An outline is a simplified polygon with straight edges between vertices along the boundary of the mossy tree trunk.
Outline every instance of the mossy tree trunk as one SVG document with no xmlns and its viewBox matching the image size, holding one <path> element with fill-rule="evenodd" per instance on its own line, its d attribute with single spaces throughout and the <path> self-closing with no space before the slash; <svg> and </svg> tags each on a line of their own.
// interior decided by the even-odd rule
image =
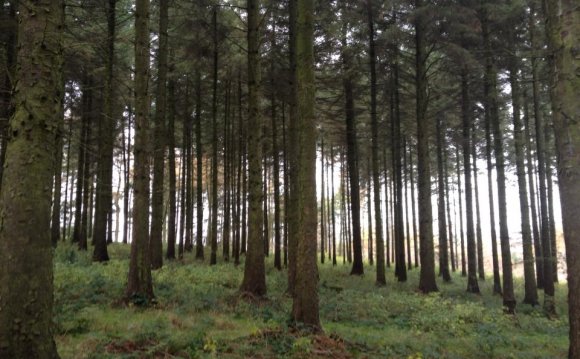
<svg viewBox="0 0 580 359">
<path fill-rule="evenodd" d="M 548 40 L 550 55 L 549 59 L 552 70 L 553 78 L 551 86 L 552 111 L 559 167 L 558 174 L 566 251 L 566 257 L 568 272 L 568 297 L 570 328 L 570 336 L 569 358 L 580 358 L 580 278 L 578 274 L 580 270 L 580 223 L 578 219 L 580 212 L 580 104 L 577 97 L 580 92 L 580 79 L 578 75 L 580 67 L 580 60 L 578 44 L 580 43 L 580 8 L 577 1 L 571 0 L 558 1 L 550 0 L 543 0 L 547 19 L 546 33 Z M 550 272 L 550 268 L 544 272 Z"/>
<path fill-rule="evenodd" d="M 25 358 L 54 359 L 59 358 L 53 336 L 53 269 L 50 230 L 52 188 L 56 154 L 62 127 L 62 38 L 64 19 L 64 5 L 62 1 L 41 0 L 19 4 L 19 32 L 14 94 L 15 111 L 9 122 L 10 137 L 7 146 L 4 167 L 8 170 L 3 174 L 0 201 L 0 358 Z"/>
<path fill-rule="evenodd" d="M 135 12 L 135 115 L 134 174 L 133 229 L 128 279 L 125 295 L 125 301 L 147 306 L 154 298 L 152 284 L 149 245 L 149 217 L 150 195 L 149 191 L 150 175 L 150 169 L 149 162 L 150 152 L 148 148 L 149 134 L 149 109 L 150 105 L 148 95 L 149 71 L 149 0 L 137 0 Z"/>
</svg>

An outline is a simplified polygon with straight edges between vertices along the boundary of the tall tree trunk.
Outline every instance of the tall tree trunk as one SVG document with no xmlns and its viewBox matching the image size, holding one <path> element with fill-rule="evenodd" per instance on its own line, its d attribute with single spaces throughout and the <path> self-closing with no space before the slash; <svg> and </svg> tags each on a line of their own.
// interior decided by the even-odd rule
<svg viewBox="0 0 580 359">
<path fill-rule="evenodd" d="M 261 172 L 262 158 L 262 130 L 263 126 L 260 111 L 259 98 L 261 91 L 260 62 L 260 31 L 259 27 L 260 19 L 260 0 L 247 0 L 248 32 L 247 36 L 248 42 L 248 116 L 248 128 L 252 129 L 248 133 L 248 156 L 249 176 L 248 180 L 249 204 L 248 233 L 248 247 L 246 258 L 243 281 L 240 290 L 258 296 L 262 296 L 266 294 L 264 254 L 264 246 L 262 234 L 262 226 L 263 216 L 261 203 L 264 199 L 262 195 L 262 176 Z"/>
<path fill-rule="evenodd" d="M 331 182 L 331 205 L 330 212 L 331 210 L 332 232 L 332 260 L 333 266 L 337 266 L 337 260 L 336 255 L 337 257 L 336 238 L 336 222 L 335 201 L 335 197 L 334 174 L 334 147 L 332 144 L 330 150 L 331 166 L 330 164 L 331 170 L 331 176 L 330 174 Z"/>
<path fill-rule="evenodd" d="M 84 146 L 86 147 L 83 153 L 83 158 L 82 181 L 81 204 L 79 208 L 82 209 L 80 214 L 78 231 L 78 245 L 80 250 L 88 250 L 88 233 L 90 212 L 91 212 L 89 203 L 92 196 L 92 189 L 91 156 L 90 156 L 92 140 L 93 104 L 93 94 L 91 89 L 87 99 L 86 116 L 87 126 L 85 129 L 85 139 Z M 88 83 L 92 85 L 92 81 L 89 79 Z"/>
<path fill-rule="evenodd" d="M 444 125 L 445 125 L 443 116 L 437 117 L 437 144 L 438 186 L 438 216 L 439 250 L 439 262 L 440 274 L 445 282 L 450 282 L 451 278 L 449 270 L 449 259 L 448 248 L 447 227 L 445 211 L 445 206 L 447 195 L 445 187 L 445 179 L 443 152 L 444 152 Z"/>
<path fill-rule="evenodd" d="M 99 158 L 97 164 L 97 179 L 95 213 L 93 236 L 94 249 L 93 254 L 93 261 L 103 262 L 109 260 L 107 248 L 107 236 L 108 220 L 112 214 L 112 197 L 113 157 L 115 129 L 114 108 L 114 54 L 116 15 L 116 0 L 109 0 L 107 7 L 107 57 L 105 63 L 105 67 L 104 112 L 99 124 Z"/>
<path fill-rule="evenodd" d="M 476 135 L 475 120 L 472 125 L 471 140 L 471 154 L 473 162 L 473 178 L 474 186 L 476 226 L 477 254 L 477 261 L 478 275 L 480 280 L 485 281 L 484 255 L 483 254 L 483 243 L 481 223 L 481 219 L 479 195 L 478 172 L 477 162 Z"/>
<path fill-rule="evenodd" d="M 149 105 L 148 94 L 149 72 L 149 0 L 137 0 L 135 14 L 135 109 L 136 115 L 135 119 L 136 127 L 135 135 L 134 188 L 133 217 L 133 234 L 127 287 L 125 293 L 125 300 L 137 304 L 148 305 L 154 298 L 152 284 L 149 245 L 149 207 L 150 203 L 149 192 L 150 174 L 148 142 L 149 122 Z"/>
<path fill-rule="evenodd" d="M 274 198 L 274 265 L 278 270 L 282 270 L 281 251 L 281 242 L 282 238 L 281 231 L 281 214 L 280 191 L 280 164 L 278 138 L 278 131 L 275 94 L 274 90 L 272 90 L 271 105 L 272 146 L 273 160 L 273 176 Z M 274 67 L 274 62 L 272 59 L 272 73 L 271 84 L 273 89 L 275 88 Z M 276 46 L 274 33 L 272 36 L 272 49 Z"/>
<path fill-rule="evenodd" d="M 580 358 L 580 279 L 577 274 L 580 270 L 580 242 L 578 238 L 580 231 L 580 224 L 578 220 L 580 213 L 580 183 L 579 179 L 580 159 L 579 151 L 580 147 L 580 107 L 576 97 L 580 90 L 580 79 L 577 72 L 580 67 L 580 60 L 577 53 L 577 47 L 580 42 L 580 12 L 576 1 L 562 1 L 544 0 L 544 9 L 547 18 L 546 31 L 550 53 L 549 62 L 552 68 L 552 84 L 551 88 L 552 112 L 558 158 L 558 174 L 564 233 L 566 248 L 566 257 L 568 272 L 568 298 L 570 329 L 570 337 L 569 358 Z M 552 280 L 545 280 L 547 284 Z M 549 267 L 545 272 L 551 271 Z"/>
<path fill-rule="evenodd" d="M 523 95 L 524 118 L 525 134 L 526 160 L 528 175 L 529 200 L 531 211 L 533 242 L 536 266 L 535 271 L 537 286 L 538 289 L 543 289 L 543 257 L 541 248 L 540 236 L 538 226 L 538 216 L 536 202 L 536 193 L 534 169 L 534 163 L 532 157 L 532 146 L 530 128 L 528 103 L 526 90 L 524 90 Z"/>
<path fill-rule="evenodd" d="M 428 54 L 425 48 L 425 39 L 426 25 L 425 20 L 421 14 L 415 14 L 416 69 L 416 103 L 418 170 L 418 187 L 420 250 L 421 267 L 419 288 L 424 294 L 438 290 L 435 277 L 435 268 L 432 219 L 431 188 L 430 156 L 429 139 L 429 130 L 427 114 L 428 101 L 427 88 L 427 60 Z M 423 0 L 415 0 L 415 10 L 422 9 Z"/>
<path fill-rule="evenodd" d="M 162 267 L 163 263 L 162 233 L 164 214 L 163 202 L 164 186 L 164 177 L 166 138 L 167 137 L 165 124 L 167 107 L 167 82 L 168 60 L 168 14 L 169 0 L 159 0 L 159 47 L 157 55 L 158 67 L 156 101 L 156 105 L 154 121 L 154 132 L 153 175 L 151 220 L 150 243 L 151 263 L 152 269 L 158 269 Z"/>
<path fill-rule="evenodd" d="M 393 45 L 393 87 L 394 95 L 393 97 L 394 117 L 392 121 L 392 147 L 394 178 L 394 243 L 395 273 L 399 282 L 405 282 L 407 279 L 407 273 L 405 263 L 404 226 L 403 221 L 403 192 L 401 150 L 401 125 L 400 102 L 399 65 L 398 61 L 399 53 L 398 44 Z"/>
<path fill-rule="evenodd" d="M 414 264 L 418 268 L 420 259 L 419 253 L 419 247 L 417 235 L 417 218 L 416 211 L 415 182 L 414 177 L 415 179 L 414 171 L 412 150 L 410 148 L 409 153 L 410 166 L 409 171 L 410 182 L 411 196 L 411 216 L 413 235 Z"/>
<path fill-rule="evenodd" d="M 122 242 L 127 245 L 129 234 L 130 228 L 129 223 L 130 217 L 129 213 L 130 187 L 130 172 L 129 167 L 130 167 L 131 149 L 131 128 L 132 108 L 130 104 L 128 107 L 127 126 L 126 147 L 125 144 L 125 133 L 124 128 L 122 134 L 123 143 L 124 163 L 124 169 L 125 177 L 124 175 L 123 207 L 124 213 L 123 234 L 123 238 Z"/>
<path fill-rule="evenodd" d="M 308 327 L 315 331 L 321 331 L 319 315 L 318 288 L 318 273 L 316 253 L 317 241 L 317 231 L 316 166 L 316 129 L 314 107 L 315 103 L 314 72 L 314 0 L 296 0 L 296 37 L 295 35 L 296 67 L 294 85 L 296 111 L 297 115 L 294 119 L 299 123 L 295 128 L 299 131 L 292 137 L 297 141 L 294 148 L 298 148 L 296 167 L 292 179 L 292 211 L 298 216 L 296 232 L 298 233 L 297 239 L 295 289 L 292 310 L 292 320 Z"/>
<path fill-rule="evenodd" d="M 28 358 L 51 359 L 59 358 L 53 336 L 53 269 L 50 233 L 50 211 L 53 176 L 55 169 L 56 146 L 59 141 L 62 118 L 63 87 L 62 70 L 63 57 L 62 38 L 64 19 L 64 3 L 60 1 L 37 1 L 28 3 L 21 2 L 19 9 L 19 34 L 14 96 L 15 111 L 9 122 L 11 136 L 7 145 L 4 166 L 11 169 L 3 174 L 0 198 L 0 255 L 2 266 L 0 279 L 0 358 Z"/>
<path fill-rule="evenodd" d="M 203 213 L 204 209 L 203 202 L 203 148 L 201 122 L 202 121 L 201 114 L 202 99 L 201 76 L 200 71 L 196 71 L 195 86 L 196 95 L 195 102 L 195 125 L 196 157 L 196 212 L 197 218 L 196 229 L 196 254 L 195 258 L 199 260 L 204 260 L 203 234 Z"/>
<path fill-rule="evenodd" d="M 405 219 L 405 235 L 404 235 L 406 242 L 407 266 L 407 270 L 412 270 L 411 243 L 409 224 L 410 216 L 409 217 L 408 182 L 408 175 L 409 169 L 407 161 L 408 154 L 407 151 L 407 141 L 406 136 L 403 136 L 402 142 L 403 152 L 403 191 L 405 215 L 404 217 Z"/>
<path fill-rule="evenodd" d="M 231 176 L 231 152 L 232 154 L 230 135 L 230 129 L 231 85 L 231 81 L 227 79 L 225 86 L 226 86 L 225 93 L 224 127 L 223 164 L 223 211 L 222 234 L 222 255 L 225 262 L 229 261 L 230 255 L 230 243 L 231 221 L 231 190 L 230 186 Z"/>
<path fill-rule="evenodd" d="M 324 200 L 325 202 L 324 185 L 325 181 L 324 176 L 324 138 L 321 133 L 321 146 L 320 144 L 321 152 L 321 157 L 320 161 L 321 173 L 320 189 L 321 193 L 320 210 L 320 260 L 321 264 L 324 264 L 325 258 L 325 247 L 324 245 L 326 237 L 325 226 L 325 219 L 324 221 L 325 213 L 325 208 Z"/>
<path fill-rule="evenodd" d="M 367 162 L 367 209 L 368 217 L 367 215 L 368 223 L 367 225 L 368 229 L 368 243 L 367 248 L 369 265 L 374 265 L 373 250 L 373 232 L 372 223 L 373 225 L 372 216 L 371 189 L 371 179 L 372 181 L 371 167 L 370 158 Z"/>
<path fill-rule="evenodd" d="M 551 138 L 550 133 L 553 130 L 549 124 L 544 128 L 546 155 L 546 179 L 547 185 L 546 189 L 547 193 L 548 217 L 549 221 L 549 237 L 551 245 L 551 258 L 553 279 L 554 283 L 558 283 L 558 253 L 556 239 L 554 208 L 553 189 L 552 168 L 552 160 L 551 149 L 552 147 L 550 139 Z"/>
<path fill-rule="evenodd" d="M 84 186 L 85 182 L 86 152 L 89 140 L 91 116 L 90 115 L 90 104 L 92 100 L 92 94 L 90 77 L 87 69 L 83 69 L 83 80 L 81 83 L 82 98 L 81 99 L 81 126 L 79 136 L 79 142 L 77 164 L 77 174 L 76 193 L 74 211 L 74 223 L 72 241 L 74 243 L 80 243 L 82 229 L 81 227 L 82 221 L 83 189 L 88 190 Z"/>
<path fill-rule="evenodd" d="M 461 102 L 462 112 L 462 144 L 463 160 L 465 183 L 465 203 L 466 223 L 468 271 L 467 292 L 476 293 L 480 293 L 477 277 L 477 263 L 476 242 L 474 230 L 473 215 L 473 197 L 471 176 L 472 172 L 471 163 L 471 136 L 470 132 L 472 124 L 473 118 L 469 89 L 468 69 L 464 68 L 461 75 L 462 91 L 462 98 Z"/>
<path fill-rule="evenodd" d="M 461 275 L 466 277 L 467 273 L 466 268 L 465 243 L 464 229 L 463 214 L 463 200 L 461 174 L 460 161 L 459 150 L 459 146 L 456 146 L 456 163 L 458 186 L 458 191 L 459 213 L 459 235 L 456 241 L 456 248 L 458 243 L 460 244 Z M 458 252 L 456 255 L 459 256 Z"/>
<path fill-rule="evenodd" d="M 213 6 L 212 14 L 213 55 L 212 88 L 212 150 L 211 195 L 211 233 L 210 242 L 211 248 L 210 261 L 210 265 L 213 265 L 217 263 L 217 240 L 218 218 L 218 135 L 217 112 L 217 93 L 218 71 L 217 15 L 217 6 Z"/>
<path fill-rule="evenodd" d="M 449 185 L 448 152 L 442 149 L 443 153 L 443 164 L 445 176 L 445 180 L 446 206 L 446 212 L 448 227 L 448 238 L 449 242 L 448 245 L 452 272 L 455 272 L 457 267 L 457 261 L 453 238 L 454 236 L 452 220 L 450 208 L 450 201 L 451 203 Z M 442 146 L 445 142 L 445 126 L 442 125 Z M 457 239 L 456 237 L 455 241 L 456 243 Z"/>
<path fill-rule="evenodd" d="M 53 188 L 51 223 L 51 240 L 53 247 L 56 247 L 60 237 L 60 231 L 61 223 L 60 225 L 61 209 L 62 183 L 62 170 L 63 148 L 63 140 L 61 135 L 57 140 L 56 144 L 55 165 Z M 64 133 L 64 126 L 63 121 L 60 121 L 60 126 L 59 131 Z M 64 111 L 61 110 L 60 117 L 64 119 Z M 61 93 L 64 93 L 64 86 L 61 86 Z"/>
<path fill-rule="evenodd" d="M 512 100 L 514 135 L 514 142 L 516 161 L 516 170 L 518 183 L 521 218 L 521 227 L 524 269 L 525 292 L 523 302 L 529 304 L 534 305 L 538 304 L 538 300 L 534 268 L 534 262 L 530 224 L 528 198 L 524 158 L 524 137 L 520 115 L 520 90 L 517 76 L 518 68 L 518 59 L 514 57 L 510 59 L 509 78 L 511 90 Z"/>
<path fill-rule="evenodd" d="M 167 127 L 168 166 L 169 174 L 168 173 L 169 186 L 169 210 L 167 226 L 167 249 L 166 258 L 169 260 L 173 260 L 176 258 L 175 254 L 177 215 L 176 169 L 175 146 L 175 108 L 176 104 L 175 99 L 175 81 L 172 74 L 169 75 L 167 88 L 168 94 L 168 109 L 167 118 L 168 122 Z"/>
<path fill-rule="evenodd" d="M 351 49 L 348 48 L 346 37 L 346 33 L 348 26 L 347 22 L 343 26 L 343 31 L 341 43 L 341 53 L 343 65 L 343 86 L 345 98 L 346 132 L 347 154 L 347 160 L 350 188 L 350 199 L 352 223 L 352 238 L 354 259 L 351 271 L 351 275 L 360 275 L 364 274 L 362 254 L 362 244 L 360 218 L 360 200 L 359 177 L 359 171 L 356 121 L 354 107 L 352 60 Z"/>
<path fill-rule="evenodd" d="M 497 183 L 498 189 L 498 207 L 500 234 L 500 244 L 502 257 L 503 285 L 503 303 L 508 313 L 514 313 L 516 302 L 514 295 L 512 269 L 510 244 L 507 217 L 506 189 L 505 168 L 505 158 L 503 146 L 503 136 L 497 101 L 497 75 L 493 63 L 493 59 L 490 59 L 491 63 L 491 72 L 487 74 L 486 81 L 489 87 L 487 106 L 490 106 L 490 117 L 494 138 L 494 152 L 496 160 Z M 489 43 L 486 43 L 486 49 L 487 57 L 491 58 Z"/>
</svg>

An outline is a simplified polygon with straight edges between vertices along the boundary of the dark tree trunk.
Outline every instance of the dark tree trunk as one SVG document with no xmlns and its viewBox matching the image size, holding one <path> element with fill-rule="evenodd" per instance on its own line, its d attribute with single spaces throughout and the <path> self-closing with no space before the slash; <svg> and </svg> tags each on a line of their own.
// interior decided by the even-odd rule
<svg viewBox="0 0 580 359">
<path fill-rule="evenodd" d="M 296 270 L 295 287 L 292 310 L 292 320 L 317 332 L 322 331 L 319 316 L 318 287 L 318 273 L 316 253 L 317 241 L 317 225 L 316 172 L 316 125 L 315 121 L 314 54 L 314 2 L 309 0 L 296 0 L 296 32 L 295 37 L 296 65 L 294 85 L 295 102 L 297 115 L 292 119 L 299 122 L 295 128 L 299 131 L 292 137 L 296 142 L 293 148 L 299 148 L 295 170 L 291 178 L 292 184 L 292 210 L 299 218 L 294 224 L 298 224 L 297 233 Z"/>
<path fill-rule="evenodd" d="M 428 99 L 427 88 L 427 62 L 428 54 L 425 47 L 426 22 L 421 14 L 415 14 L 416 67 L 416 106 L 417 128 L 418 178 L 419 227 L 420 237 L 420 254 L 421 264 L 419 288 L 424 294 L 438 290 L 436 283 L 432 221 L 431 185 L 429 134 L 429 120 L 427 116 Z M 415 0 L 415 9 L 420 10 L 423 5 L 422 0 Z"/>
<path fill-rule="evenodd" d="M 538 289 L 543 289 L 543 260 L 542 249 L 540 239 L 540 235 L 538 227 L 538 216 L 536 203 L 536 195 L 534 163 L 532 157 L 532 146 L 529 119 L 529 110 L 526 90 L 524 90 L 523 95 L 524 118 L 525 134 L 526 160 L 528 175 L 529 201 L 531 210 L 531 218 L 533 239 L 533 243 L 535 258 L 535 271 L 537 286 Z"/>
<path fill-rule="evenodd" d="M 256 296 L 262 296 L 266 294 L 266 289 L 264 255 L 264 246 L 262 232 L 263 213 L 261 204 L 264 199 L 262 195 L 262 176 L 261 172 L 262 158 L 262 130 L 263 126 L 260 111 L 259 98 L 261 90 L 259 45 L 260 41 L 259 19 L 260 13 L 260 0 L 247 0 L 248 32 L 248 106 L 249 110 L 248 125 L 248 151 L 249 179 L 248 177 L 249 207 L 248 230 L 248 247 L 245 264 L 244 277 L 240 290 L 251 293 Z"/>
<path fill-rule="evenodd" d="M 497 87 L 497 74 L 493 62 L 489 40 L 485 42 L 486 50 L 486 57 L 490 67 L 487 68 L 485 81 L 489 90 L 487 93 L 486 106 L 489 106 L 489 114 L 494 137 L 494 153 L 496 160 L 497 183 L 498 189 L 498 204 L 500 236 L 500 242 L 502 258 L 503 284 L 503 303 L 508 313 L 514 313 L 516 302 L 514 295 L 512 269 L 510 244 L 507 217 L 505 166 L 505 158 L 503 146 L 503 134 L 501 130 L 501 120 L 499 115 Z"/>
<path fill-rule="evenodd" d="M 403 154 L 403 191 L 405 215 L 404 214 L 405 222 L 405 232 L 404 236 L 406 241 L 407 267 L 408 270 L 412 270 L 411 243 L 409 224 L 410 217 L 409 214 L 408 186 L 408 175 L 409 169 L 407 161 L 408 154 L 407 153 L 407 143 L 406 136 L 403 136 L 402 142 Z"/>
<path fill-rule="evenodd" d="M 463 216 L 463 200 L 461 174 L 460 162 L 459 149 L 459 145 L 456 148 L 456 164 L 458 184 L 458 191 L 459 213 L 459 238 L 456 239 L 458 243 L 460 241 L 461 269 L 461 276 L 467 276 L 466 266 L 465 247 L 464 227 Z"/>
<path fill-rule="evenodd" d="M 481 223 L 481 219 L 479 195 L 478 173 L 477 160 L 476 137 L 476 133 L 475 122 L 473 122 L 471 136 L 471 154 L 473 162 L 473 178 L 474 186 L 476 226 L 477 254 L 477 261 L 478 275 L 480 280 L 485 281 L 484 255 L 483 254 L 483 243 Z"/>
<path fill-rule="evenodd" d="M 274 61 L 272 61 L 272 74 L 271 83 L 272 87 L 271 108 L 272 144 L 273 164 L 273 176 L 274 198 L 274 265 L 278 270 L 282 270 L 281 251 L 281 242 L 282 238 L 281 231 L 281 215 L 280 192 L 280 164 L 278 140 L 278 131 L 276 107 L 275 94 L 274 90 L 275 86 L 274 69 Z M 272 48 L 276 47 L 275 38 L 273 34 L 272 39 Z"/>
<path fill-rule="evenodd" d="M 471 155 L 471 136 L 470 132 L 473 120 L 473 114 L 470 100 L 468 72 L 466 67 L 462 72 L 461 78 L 462 88 L 462 98 L 461 102 L 462 112 L 462 144 L 463 160 L 465 183 L 465 204 L 467 243 L 468 271 L 467 292 L 476 293 L 480 293 L 477 277 L 477 260 L 476 243 L 473 218 L 473 204 Z"/>
<path fill-rule="evenodd" d="M 165 159 L 166 139 L 167 135 L 165 126 L 167 105 L 167 82 L 168 60 L 168 14 L 169 0 L 159 0 L 159 47 L 157 55 L 158 67 L 156 101 L 156 105 L 154 121 L 154 132 L 153 175 L 151 221 L 150 242 L 151 263 L 152 269 L 158 269 L 162 267 L 163 263 L 163 253 L 162 235 L 164 215 L 163 201 L 164 187 L 164 175 Z"/>
<path fill-rule="evenodd" d="M 3 174 L 0 198 L 0 255 L 2 266 L 0 273 L 0 358 L 24 358 L 55 359 L 59 358 L 53 336 L 53 269 L 50 230 L 51 193 L 55 168 L 56 146 L 59 140 L 62 117 L 63 85 L 62 74 L 62 33 L 64 18 L 64 3 L 60 1 L 36 1 L 28 3 L 20 2 L 19 13 L 19 37 L 14 96 L 15 111 L 9 122 L 11 136 L 7 145 L 4 166 L 10 170 Z"/>
<path fill-rule="evenodd" d="M 168 122 L 167 127 L 168 164 L 169 173 L 168 175 L 169 187 L 169 210 L 167 226 L 167 249 L 166 258 L 169 260 L 173 260 L 177 257 L 175 256 L 176 234 L 176 227 L 177 223 L 176 219 L 177 210 L 176 169 L 175 146 L 175 89 L 175 82 L 171 73 L 170 74 L 167 87 L 168 95 L 168 109 L 167 118 Z"/>
<path fill-rule="evenodd" d="M 135 304 L 148 305 L 154 298 L 152 284 L 149 245 L 149 192 L 150 174 L 148 142 L 149 122 L 149 103 L 148 99 L 149 67 L 149 0 L 137 0 L 135 14 L 135 109 L 136 115 L 135 119 L 136 127 L 135 135 L 134 190 L 133 215 L 133 236 L 131 246 L 131 254 L 127 287 L 125 293 L 125 300 Z"/>
<path fill-rule="evenodd" d="M 409 171 L 411 194 L 411 216 L 413 235 L 414 264 L 415 268 L 419 266 L 419 247 L 417 235 L 417 222 L 416 209 L 415 184 L 415 180 L 412 151 L 410 148 L 409 152 L 410 166 Z"/>
<path fill-rule="evenodd" d="M 201 116 L 202 96 L 201 81 L 201 75 L 199 70 L 196 73 L 195 85 L 196 89 L 195 108 L 195 125 L 196 157 L 196 213 L 197 217 L 196 224 L 196 254 L 195 258 L 202 261 L 204 258 L 203 235 L 203 213 L 204 209 L 203 202 L 203 151 L 202 133 L 201 124 L 202 119 Z"/>
<path fill-rule="evenodd" d="M 217 109 L 217 93 L 218 71 L 217 15 L 217 6 L 213 6 L 212 15 L 213 54 L 212 89 L 212 137 L 211 192 L 211 233 L 210 242 L 211 248 L 210 261 L 210 265 L 217 264 L 217 243 L 218 221 L 218 138 Z"/>
<path fill-rule="evenodd" d="M 450 256 L 451 268 L 452 272 L 455 272 L 457 267 L 456 255 L 454 247 L 453 234 L 454 236 L 450 206 L 451 201 L 450 196 L 449 182 L 448 163 L 449 158 L 447 152 L 444 148 L 442 151 L 444 171 L 445 182 L 446 204 L 446 212 L 448 227 L 448 247 Z M 445 142 L 445 133 L 442 133 L 442 146 Z M 445 130 L 445 126 L 442 126 L 442 132 L 446 131 Z"/>
<path fill-rule="evenodd" d="M 320 260 L 321 264 L 324 264 L 325 258 L 325 247 L 324 243 L 326 238 L 325 223 L 324 216 L 325 218 L 325 205 L 324 200 L 325 202 L 324 185 L 325 181 L 324 176 L 324 138 L 321 133 L 321 142 L 320 146 L 321 150 L 321 158 L 320 162 L 321 170 L 321 178 L 320 189 L 321 193 L 320 210 Z"/>
<path fill-rule="evenodd" d="M 107 248 L 107 231 L 109 219 L 112 215 L 112 197 L 113 157 L 115 129 L 114 108 L 114 60 L 115 54 L 114 47 L 115 41 L 116 9 L 116 0 L 109 0 L 106 11 L 107 15 L 107 54 L 105 65 L 104 112 L 99 123 L 99 141 L 97 169 L 97 178 L 95 208 L 94 227 L 92 239 L 94 244 L 93 261 L 103 262 L 109 260 Z"/>
<path fill-rule="evenodd" d="M 445 211 L 445 206 L 447 195 L 445 187 L 445 179 L 443 152 L 444 154 L 444 130 L 445 126 L 444 119 L 441 115 L 437 120 L 437 143 L 438 149 L 437 154 L 438 176 L 438 213 L 439 247 L 439 260 L 440 274 L 445 282 L 450 282 L 451 278 L 449 270 L 448 240 L 447 235 L 447 227 Z"/>
<path fill-rule="evenodd" d="M 337 260 L 336 255 L 337 257 L 336 238 L 336 222 L 335 201 L 335 197 L 334 174 L 334 146 L 331 145 L 330 151 L 331 165 L 330 163 L 331 171 L 331 176 L 330 174 L 331 182 L 331 189 L 332 187 L 331 196 L 331 205 L 330 212 L 331 210 L 332 232 L 332 260 L 333 266 L 337 266 Z"/>
</svg>

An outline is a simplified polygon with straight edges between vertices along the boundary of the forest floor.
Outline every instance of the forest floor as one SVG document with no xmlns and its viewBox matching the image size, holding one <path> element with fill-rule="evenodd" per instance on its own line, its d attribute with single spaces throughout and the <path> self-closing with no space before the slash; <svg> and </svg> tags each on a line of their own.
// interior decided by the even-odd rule
<svg viewBox="0 0 580 359">
<path fill-rule="evenodd" d="M 492 278 L 480 282 L 481 296 L 465 293 L 466 279 L 454 273 L 452 283 L 438 282 L 440 293 L 424 295 L 417 292 L 419 269 L 410 270 L 408 283 L 397 283 L 392 268 L 387 270 L 388 285 L 384 288 L 374 286 L 375 268 L 367 264 L 364 277 L 349 276 L 350 266 L 341 263 L 335 267 L 328 262 L 320 266 L 320 315 L 325 335 L 302 335 L 287 325 L 292 300 L 285 294 L 287 272 L 274 269 L 270 258 L 267 263 L 268 300 L 258 302 L 242 298 L 237 291 L 243 275 L 243 266 L 236 267 L 231 263 L 221 263 L 215 266 L 197 262 L 188 254 L 183 262 L 166 263 L 162 269 L 153 272 L 154 290 L 158 303 L 152 308 L 128 307 L 121 304 L 128 268 L 129 246 L 118 244 L 109 246 L 110 262 L 103 264 L 91 263 L 90 255 L 63 244 L 57 250 L 55 256 L 55 314 L 57 347 L 62 358 L 370 358 L 563 358 L 567 357 L 568 331 L 565 284 L 557 285 L 558 318 L 546 319 L 540 306 L 518 305 L 516 316 L 503 314 L 500 297 L 492 295 Z M 523 280 L 516 281 L 516 295 L 520 302 L 523 295 Z"/>
</svg>

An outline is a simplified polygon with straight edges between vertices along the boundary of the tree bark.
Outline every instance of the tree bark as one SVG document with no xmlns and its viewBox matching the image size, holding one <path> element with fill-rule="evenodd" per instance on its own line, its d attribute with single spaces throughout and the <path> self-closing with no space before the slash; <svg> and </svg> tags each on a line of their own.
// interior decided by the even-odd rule
<svg viewBox="0 0 580 359">
<path fill-rule="evenodd" d="M 570 331 L 569 358 L 580 358 L 580 279 L 577 275 L 580 271 L 580 243 L 578 239 L 580 232 L 580 223 L 577 219 L 580 215 L 580 153 L 580 106 L 577 100 L 577 95 L 580 91 L 580 79 L 577 72 L 580 67 L 580 59 L 578 55 L 578 43 L 580 43 L 580 9 L 576 1 L 568 0 L 564 1 L 544 0 L 544 7 L 547 18 L 546 29 L 550 57 L 549 62 L 553 74 L 551 87 L 552 115 L 555 133 L 559 167 L 558 174 L 562 212 L 568 274 L 568 296 Z M 550 268 L 544 272 L 550 272 Z"/>
<path fill-rule="evenodd" d="M 438 176 L 438 213 L 439 247 L 439 262 L 440 274 L 445 282 L 450 282 L 451 278 L 449 270 L 449 259 L 448 248 L 447 227 L 445 211 L 445 206 L 447 195 L 445 187 L 445 175 L 443 162 L 444 142 L 444 119 L 441 115 L 437 120 L 437 143 L 438 149 L 437 154 Z"/>
<path fill-rule="evenodd" d="M 148 142 L 149 127 L 149 105 L 148 94 L 149 72 L 149 0 L 137 0 L 135 14 L 135 110 L 136 114 L 135 121 L 136 128 L 135 134 L 134 187 L 133 218 L 133 234 L 127 287 L 125 293 L 125 301 L 140 305 L 149 305 L 154 299 L 152 284 L 149 245 L 149 211 L 150 199 L 149 192 L 150 174 Z"/>
<path fill-rule="evenodd" d="M 264 239 L 262 235 L 262 201 L 264 200 L 262 192 L 262 175 L 261 171 L 262 159 L 262 131 L 263 127 L 259 102 L 259 96 L 261 92 L 260 59 L 260 31 L 259 27 L 260 19 L 260 0 L 247 0 L 248 32 L 248 106 L 249 110 L 248 115 L 248 140 L 248 165 L 249 169 L 248 186 L 249 199 L 248 228 L 248 248 L 246 254 L 244 277 L 240 290 L 256 296 L 264 296 L 266 292 L 264 253 Z"/>
<path fill-rule="evenodd" d="M 161 268 L 163 264 L 162 231 L 163 227 L 164 211 L 163 205 L 164 183 L 165 152 L 166 148 L 166 126 L 165 126 L 167 107 L 167 82 L 168 60 L 168 14 L 169 0 L 159 0 L 159 47 L 157 55 L 158 59 L 157 91 L 156 96 L 156 105 L 154 121 L 154 140 L 152 202 L 150 242 L 151 263 L 152 269 L 157 269 Z"/>
<path fill-rule="evenodd" d="M 52 185 L 55 168 L 56 147 L 61 134 L 63 92 L 62 67 L 63 59 L 62 37 L 64 21 L 64 2 L 43 0 L 28 3 L 20 2 L 19 11 L 19 33 L 14 95 L 15 110 L 9 122 L 10 139 L 7 144 L 4 166 L 10 169 L 3 174 L 0 201 L 0 358 L 24 358 L 55 359 L 59 358 L 53 336 L 53 269 L 50 230 Z"/>
</svg>

